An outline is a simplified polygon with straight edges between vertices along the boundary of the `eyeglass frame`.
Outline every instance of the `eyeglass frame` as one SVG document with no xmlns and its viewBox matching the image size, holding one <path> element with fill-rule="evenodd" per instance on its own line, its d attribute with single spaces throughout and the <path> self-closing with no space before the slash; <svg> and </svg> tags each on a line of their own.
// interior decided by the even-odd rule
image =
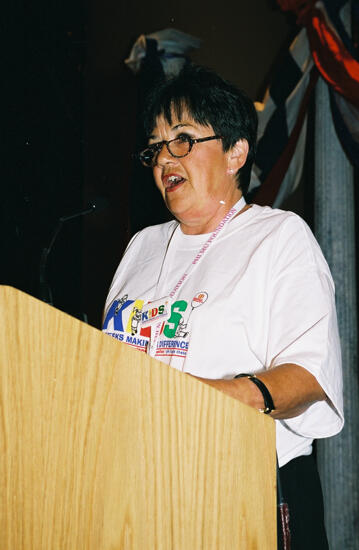
<svg viewBox="0 0 359 550">
<path fill-rule="evenodd" d="M 173 142 L 181 139 L 181 135 L 175 138 L 167 141 L 165 140 L 150 145 L 143 150 L 133 155 L 140 160 L 144 167 L 152 168 L 157 163 L 155 162 L 151 163 L 150 165 L 145 163 L 142 159 L 142 156 L 144 152 L 149 150 L 154 152 L 153 159 L 156 159 L 163 148 L 164 145 L 166 145 L 168 151 L 171 156 L 175 158 L 183 158 L 188 155 L 191 151 L 194 144 L 208 141 L 216 139 L 223 139 L 223 136 L 216 135 L 200 138 L 193 138 L 186 134 L 186 140 L 189 144 L 189 148 L 188 152 L 183 155 L 177 155 L 172 153 L 170 149 L 169 144 Z"/>
</svg>

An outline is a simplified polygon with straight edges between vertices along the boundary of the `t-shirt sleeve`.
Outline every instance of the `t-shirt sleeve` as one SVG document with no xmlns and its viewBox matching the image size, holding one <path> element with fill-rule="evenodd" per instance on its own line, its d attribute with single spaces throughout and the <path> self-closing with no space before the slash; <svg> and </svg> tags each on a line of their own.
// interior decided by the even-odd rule
<svg viewBox="0 0 359 550">
<path fill-rule="evenodd" d="M 327 401 L 315 402 L 302 415 L 282 421 L 289 429 L 302 436 L 313 438 L 326 437 L 340 432 L 344 422 L 343 413 L 341 355 L 336 313 L 334 285 L 329 269 L 318 244 L 307 225 L 297 215 L 292 215 L 282 224 L 273 258 L 270 288 L 270 321 L 268 343 L 267 364 L 269 368 L 287 363 L 293 363 L 305 368 L 316 378 L 328 397 Z"/>
</svg>

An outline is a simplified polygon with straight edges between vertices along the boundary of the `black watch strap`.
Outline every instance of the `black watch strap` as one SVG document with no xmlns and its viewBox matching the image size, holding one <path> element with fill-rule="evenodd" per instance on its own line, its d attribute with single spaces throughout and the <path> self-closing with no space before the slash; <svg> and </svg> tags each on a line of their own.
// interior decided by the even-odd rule
<svg viewBox="0 0 359 550">
<path fill-rule="evenodd" d="M 240 378 L 245 377 L 249 379 L 258 387 L 262 394 L 264 402 L 264 409 L 259 409 L 259 411 L 265 413 L 263 414 L 268 414 L 272 412 L 275 408 L 273 400 L 271 395 L 268 389 L 264 383 L 258 378 L 254 374 L 242 373 L 235 376 L 235 378 Z"/>
</svg>

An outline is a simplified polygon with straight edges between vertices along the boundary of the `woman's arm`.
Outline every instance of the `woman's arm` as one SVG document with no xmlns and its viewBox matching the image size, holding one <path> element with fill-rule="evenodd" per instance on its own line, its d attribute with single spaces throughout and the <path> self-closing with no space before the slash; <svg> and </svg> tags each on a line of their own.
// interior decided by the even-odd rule
<svg viewBox="0 0 359 550">
<path fill-rule="evenodd" d="M 295 417 L 304 412 L 313 402 L 326 400 L 326 395 L 314 376 L 303 367 L 293 364 L 284 364 L 271 368 L 267 371 L 256 373 L 256 377 L 260 379 L 267 387 L 272 397 L 276 409 L 269 415 L 276 419 L 283 419 Z M 244 377 L 230 380 L 219 380 L 197 378 L 208 384 L 248 405 L 261 410 L 264 406 L 262 393 L 256 385 L 249 379 Z"/>
</svg>

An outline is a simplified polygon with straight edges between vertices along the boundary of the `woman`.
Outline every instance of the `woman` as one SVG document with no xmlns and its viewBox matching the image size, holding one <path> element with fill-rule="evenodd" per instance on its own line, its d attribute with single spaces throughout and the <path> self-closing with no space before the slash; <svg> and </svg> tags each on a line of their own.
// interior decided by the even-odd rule
<svg viewBox="0 0 359 550">
<path fill-rule="evenodd" d="M 284 492 L 291 510 L 292 548 L 327 548 L 319 482 L 311 455 L 313 438 L 335 435 L 343 427 L 340 354 L 332 277 L 318 245 L 306 224 L 296 214 L 245 203 L 244 195 L 247 189 L 255 151 L 257 118 L 252 102 L 241 92 L 210 71 L 197 66 L 188 66 L 174 79 L 163 82 L 150 93 L 144 118 L 149 145 L 138 155 L 144 165 L 152 168 L 155 182 L 175 221 L 147 228 L 133 237 L 117 270 L 106 301 L 104 330 L 113 336 L 177 368 L 200 378 L 237 399 L 276 418 L 278 456 Z"/>
</svg>

